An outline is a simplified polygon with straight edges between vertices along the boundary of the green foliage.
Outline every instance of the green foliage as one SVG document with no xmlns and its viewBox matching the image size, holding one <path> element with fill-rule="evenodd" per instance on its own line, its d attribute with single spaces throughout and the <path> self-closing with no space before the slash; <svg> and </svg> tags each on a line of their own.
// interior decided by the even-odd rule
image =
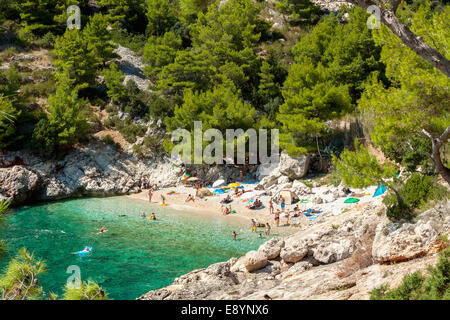
<svg viewBox="0 0 450 320">
<path fill-rule="evenodd" d="M 113 24 L 118 27 L 122 27 L 131 32 L 138 32 L 143 33 L 147 24 L 147 21 L 145 13 L 146 7 L 146 2 L 143 0 L 96 0 L 97 4 L 108 9 L 108 13 Z"/>
<path fill-rule="evenodd" d="M 148 22 L 147 30 L 147 34 L 151 35 L 160 36 L 167 32 L 174 25 L 177 20 L 178 1 L 158 0 L 147 0 L 147 9 L 146 14 Z"/>
<path fill-rule="evenodd" d="M 149 64 L 145 69 L 146 75 L 150 78 L 155 78 L 157 74 L 161 71 L 162 67 L 174 62 L 178 50 L 181 49 L 182 42 L 181 38 L 174 33 L 170 31 L 165 33 L 163 37 L 159 37 L 151 36 L 145 45 L 143 53 L 143 58 L 145 62 Z"/>
<path fill-rule="evenodd" d="M 48 98 L 48 114 L 38 122 L 33 133 L 33 142 L 34 146 L 50 155 L 58 146 L 65 145 L 71 145 L 79 141 L 89 129 L 86 121 L 80 113 L 86 104 L 85 101 L 78 97 L 78 90 L 74 88 L 66 73 L 60 79 L 55 94 Z"/>
<path fill-rule="evenodd" d="M 114 144 L 114 141 L 112 137 L 109 134 L 105 136 L 102 139 L 102 140 L 105 144 L 112 145 Z"/>
<path fill-rule="evenodd" d="M 32 300 L 42 298 L 42 288 L 39 284 L 37 277 L 46 271 L 46 265 L 41 261 L 35 259 L 33 255 L 24 248 L 19 251 L 17 256 L 9 262 L 4 273 L 0 275 L 0 282 L 1 300 Z"/>
<path fill-rule="evenodd" d="M 6 221 L 5 216 L 9 208 L 10 204 L 10 202 L 4 199 L 0 201 L 0 231 L 3 226 L 4 226 Z M 6 243 L 4 240 L 0 239 L 0 259 L 6 252 Z"/>
<path fill-rule="evenodd" d="M 446 197 L 448 197 L 447 189 L 443 186 L 436 183 L 435 178 L 436 177 L 423 175 L 419 173 L 413 173 L 409 178 L 399 189 L 400 195 L 404 202 L 404 205 L 411 209 L 422 208 L 430 201 L 435 200 L 441 200 Z M 398 205 L 396 197 L 392 195 L 388 195 L 383 201 L 392 212 L 388 213 L 391 215 L 395 215 L 399 212 L 401 208 L 397 208 Z"/>
<path fill-rule="evenodd" d="M 66 22 L 68 16 L 66 12 L 67 7 L 71 5 L 82 5 L 88 2 L 85 0 L 25 0 L 19 2 L 17 6 L 22 24 L 27 27 L 27 29 L 34 33 L 42 35 L 50 31 L 54 31 L 59 32 L 64 29 Z"/>
<path fill-rule="evenodd" d="M 376 288 L 371 292 L 371 300 L 450 300 L 450 247 L 440 253 L 439 262 L 433 267 L 428 267 L 429 276 L 424 276 L 419 272 L 415 272 L 404 277 L 401 285 L 395 289 L 389 290 L 387 286 Z"/>
<path fill-rule="evenodd" d="M 0 94 L 0 149 L 6 148 L 12 145 L 16 142 L 22 138 L 16 134 L 16 120 L 19 115 L 21 111 L 16 109 L 11 101 L 6 97 Z"/>
<path fill-rule="evenodd" d="M 0 71 L 0 94 L 2 94 L 9 97 L 17 94 L 17 90 L 20 88 L 21 84 L 21 77 L 19 72 L 14 64 L 11 64 L 10 68 L 4 71 Z"/>
<path fill-rule="evenodd" d="M 355 151 L 345 150 L 340 154 L 340 159 L 333 155 L 332 160 L 334 166 L 335 166 L 337 174 L 342 178 L 344 183 L 350 187 L 361 188 L 367 187 L 371 185 L 386 184 L 385 179 L 393 178 L 395 176 L 396 170 L 395 166 L 387 164 L 380 165 L 375 156 L 370 154 L 367 148 L 366 148 L 355 139 Z"/>
<path fill-rule="evenodd" d="M 90 18 L 89 22 L 83 31 L 83 35 L 84 34 L 88 43 L 88 47 L 89 49 L 97 60 L 100 63 L 104 66 L 106 62 L 114 56 L 113 51 L 115 49 L 116 45 L 111 42 L 112 37 L 111 36 L 110 31 L 107 30 L 108 22 L 107 17 L 101 14 L 96 14 Z"/>
<path fill-rule="evenodd" d="M 108 69 L 105 69 L 104 74 L 104 78 L 107 89 L 107 93 L 112 102 L 119 103 L 125 101 L 127 97 L 127 91 L 123 83 L 125 77 L 121 71 L 115 63 L 111 63 Z"/>
<path fill-rule="evenodd" d="M 386 65 L 386 74 L 393 85 L 387 88 L 374 76 L 369 82 L 359 104 L 359 108 L 373 119 L 374 130 L 371 135 L 372 140 L 389 156 L 397 161 L 405 161 L 411 171 L 426 158 L 422 155 L 431 153 L 431 144 L 423 133 L 423 129 L 427 130 L 436 136 L 440 136 L 450 122 L 450 93 L 448 89 L 450 81 L 447 77 L 407 47 L 401 44 L 400 40 L 389 31 L 385 26 L 373 33 L 376 42 L 383 45 L 381 59 Z M 446 6 L 445 10 L 432 12 L 428 4 L 425 4 L 415 13 L 411 22 L 411 29 L 427 43 L 441 52 L 449 59 L 450 55 L 446 21 L 450 20 L 450 7 Z"/>
<path fill-rule="evenodd" d="M 225 132 L 226 129 L 236 129 L 241 128 L 245 130 L 254 126 L 256 114 L 256 110 L 250 105 L 242 101 L 235 90 L 229 87 L 220 86 L 205 92 L 198 92 L 188 89 L 184 92 L 183 105 L 175 107 L 174 116 L 165 120 L 167 126 L 170 130 L 174 130 L 178 128 L 184 128 L 190 131 L 194 129 L 194 121 L 202 121 L 203 129 L 215 128 Z"/>
<path fill-rule="evenodd" d="M 70 79 L 74 80 L 74 85 L 85 87 L 94 82 L 97 68 L 97 63 L 92 50 L 90 50 L 88 41 L 82 32 L 76 29 L 68 30 L 62 36 L 57 38 L 55 44 L 55 51 L 57 58 L 54 62 L 56 70 L 59 74 L 68 74 Z"/>
<path fill-rule="evenodd" d="M 373 72 L 382 72 L 382 65 L 378 62 L 380 49 L 375 45 L 370 32 L 366 25 L 367 15 L 363 10 L 355 8 L 351 14 L 349 23 L 342 27 L 334 16 L 327 17 L 315 27 L 312 32 L 304 37 L 292 49 L 296 63 L 291 66 L 288 76 L 284 84 L 282 93 L 285 101 L 280 107 L 277 120 L 281 122 L 283 131 L 279 140 L 290 154 L 301 154 L 307 151 L 304 145 L 308 138 L 326 135 L 326 121 L 338 118 L 352 110 L 355 102 L 361 93 L 365 79 Z"/>
<path fill-rule="evenodd" d="M 71 288 L 66 285 L 64 289 L 63 300 L 108 300 L 108 296 L 105 292 L 96 282 L 92 281 L 82 282 L 80 288 Z"/>
<path fill-rule="evenodd" d="M 122 29 L 118 30 L 112 30 L 111 35 L 113 42 L 117 43 L 137 53 L 138 54 L 142 54 L 145 45 L 148 38 L 143 34 L 136 34 L 128 32 Z"/>
<path fill-rule="evenodd" d="M 286 14 L 291 16 L 289 22 L 293 25 L 302 25 L 314 23 L 318 22 L 318 21 L 322 12 L 320 8 L 312 4 L 310 0 L 281 0 L 276 3 L 276 7 L 281 13 Z"/>
<path fill-rule="evenodd" d="M 195 90 L 205 90 L 211 87 L 215 71 L 210 53 L 203 51 L 197 53 L 190 51 L 179 51 L 173 63 L 163 67 L 161 72 L 158 75 L 158 87 L 164 95 L 173 94 L 180 94 L 184 88 L 189 88 Z"/>
</svg>

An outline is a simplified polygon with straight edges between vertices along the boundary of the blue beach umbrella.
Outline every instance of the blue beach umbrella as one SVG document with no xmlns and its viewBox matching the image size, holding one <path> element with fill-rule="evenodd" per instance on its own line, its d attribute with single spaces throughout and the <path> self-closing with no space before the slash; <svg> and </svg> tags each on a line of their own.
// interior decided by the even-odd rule
<svg viewBox="0 0 450 320">
<path fill-rule="evenodd" d="M 380 185 L 376 190 L 373 196 L 374 197 L 381 195 L 385 192 L 386 192 L 386 187 L 384 185 Z"/>
</svg>

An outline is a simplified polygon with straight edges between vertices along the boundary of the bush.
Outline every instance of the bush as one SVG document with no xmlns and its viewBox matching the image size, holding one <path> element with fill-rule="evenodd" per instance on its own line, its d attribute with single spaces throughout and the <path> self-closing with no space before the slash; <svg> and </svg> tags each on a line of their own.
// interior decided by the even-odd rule
<svg viewBox="0 0 450 320">
<path fill-rule="evenodd" d="M 399 190 L 399 194 L 405 203 L 399 204 L 394 194 L 390 194 L 382 201 L 388 206 L 387 215 L 391 220 L 410 219 L 412 218 L 414 209 L 423 209 L 429 201 L 437 200 L 441 200 L 449 196 L 447 190 L 444 186 L 435 183 L 435 177 L 431 176 L 424 176 L 419 173 L 413 173 L 411 176 Z"/>
<path fill-rule="evenodd" d="M 55 40 L 55 36 L 52 32 L 48 32 L 38 40 L 37 39 L 37 44 L 42 47 L 45 48 L 51 48 L 54 46 Z"/>
<path fill-rule="evenodd" d="M 439 260 L 435 266 L 436 267 L 429 267 L 428 270 L 430 275 L 428 277 L 423 275 L 419 272 L 415 272 L 404 277 L 401 285 L 395 289 L 391 290 L 386 286 L 382 286 L 371 291 L 370 300 L 450 300 L 450 246 L 442 252 L 441 252 Z"/>
<path fill-rule="evenodd" d="M 108 134 L 109 135 L 104 136 L 102 139 L 103 142 L 108 145 L 114 145 L 115 143 L 112 137 Z"/>
</svg>

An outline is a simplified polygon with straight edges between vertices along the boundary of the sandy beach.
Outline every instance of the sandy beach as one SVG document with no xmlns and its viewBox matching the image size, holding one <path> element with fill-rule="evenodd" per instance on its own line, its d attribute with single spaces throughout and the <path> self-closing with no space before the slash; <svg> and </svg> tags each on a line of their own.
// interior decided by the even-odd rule
<svg viewBox="0 0 450 320">
<path fill-rule="evenodd" d="M 258 224 L 264 224 L 268 222 L 272 228 L 276 228 L 274 214 L 270 214 L 269 205 L 270 195 L 263 195 L 258 197 L 262 202 L 264 206 L 262 209 L 254 210 L 247 208 L 249 202 L 245 202 L 238 197 L 234 196 L 234 190 L 230 190 L 224 194 L 208 196 L 202 199 L 196 198 L 194 202 L 190 201 L 185 201 L 189 194 L 194 196 L 196 189 L 179 184 L 175 187 L 163 188 L 153 192 L 152 200 L 149 204 L 148 195 L 148 189 L 136 194 L 128 195 L 129 198 L 147 202 L 150 206 L 160 206 L 162 202 L 161 195 L 165 196 L 167 207 L 171 209 L 188 211 L 209 216 L 223 216 L 227 218 L 250 226 L 252 218 L 256 220 Z M 376 188 L 375 186 L 363 190 L 359 189 L 351 190 L 359 195 L 359 203 L 343 203 L 349 197 L 342 197 L 334 200 L 329 193 L 329 187 L 325 186 L 311 188 L 312 193 L 300 196 L 301 201 L 294 204 L 286 204 L 286 212 L 291 212 L 289 221 L 285 215 L 281 214 L 279 227 L 277 231 L 284 232 L 292 234 L 298 231 L 305 230 L 324 222 L 330 222 L 333 218 L 351 210 L 362 208 L 370 204 L 375 204 L 381 201 L 382 197 L 373 198 L 372 195 Z M 303 214 L 298 218 L 292 221 L 293 209 L 297 204 L 301 211 L 311 209 L 317 210 L 321 212 L 312 217 L 308 217 Z M 221 211 L 221 201 L 229 194 L 233 200 L 229 205 L 235 212 L 224 216 Z M 249 191 L 254 190 L 255 184 L 247 184 L 243 183 L 244 191 Z M 313 199 L 319 197 L 323 199 L 323 203 L 313 203 Z M 279 204 L 273 203 L 274 210 L 281 209 Z"/>
</svg>

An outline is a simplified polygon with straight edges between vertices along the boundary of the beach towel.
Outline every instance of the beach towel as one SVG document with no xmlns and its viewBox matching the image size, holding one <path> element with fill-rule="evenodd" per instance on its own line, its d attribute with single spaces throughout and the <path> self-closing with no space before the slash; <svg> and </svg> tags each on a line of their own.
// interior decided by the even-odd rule
<svg viewBox="0 0 450 320">
<path fill-rule="evenodd" d="M 359 199 L 353 198 L 351 197 L 347 199 L 343 202 L 346 203 L 356 203 L 360 201 Z"/>
</svg>

